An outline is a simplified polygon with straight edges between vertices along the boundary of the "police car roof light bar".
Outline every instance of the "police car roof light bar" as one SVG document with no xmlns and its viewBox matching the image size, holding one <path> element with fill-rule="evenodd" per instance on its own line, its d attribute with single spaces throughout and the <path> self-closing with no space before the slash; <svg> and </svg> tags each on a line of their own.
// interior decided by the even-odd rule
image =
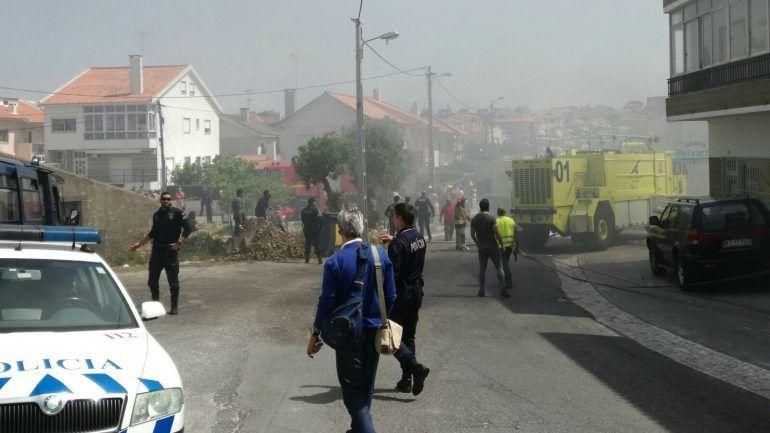
<svg viewBox="0 0 770 433">
<path fill-rule="evenodd" d="M 88 227 L 58 226 L 0 225 L 0 240 L 16 241 L 49 242 L 67 242 L 90 243 L 101 243 L 101 236 L 96 228 Z"/>
</svg>

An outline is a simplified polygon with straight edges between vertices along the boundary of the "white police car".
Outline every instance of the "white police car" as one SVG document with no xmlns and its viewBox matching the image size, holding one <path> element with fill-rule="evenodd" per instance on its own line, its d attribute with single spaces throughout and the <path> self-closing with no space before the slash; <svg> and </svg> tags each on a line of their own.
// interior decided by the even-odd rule
<svg viewBox="0 0 770 433">
<path fill-rule="evenodd" d="M 177 369 L 167 353 L 145 328 L 141 320 L 159 317 L 165 314 L 163 306 L 156 302 L 143 303 L 141 316 L 136 310 L 125 289 L 103 259 L 82 245 L 99 242 L 99 233 L 94 229 L 76 227 L 0 226 L 0 433 L 44 432 L 49 433 L 103 432 L 137 433 L 180 432 L 184 430 L 184 408 L 182 384 Z"/>
</svg>

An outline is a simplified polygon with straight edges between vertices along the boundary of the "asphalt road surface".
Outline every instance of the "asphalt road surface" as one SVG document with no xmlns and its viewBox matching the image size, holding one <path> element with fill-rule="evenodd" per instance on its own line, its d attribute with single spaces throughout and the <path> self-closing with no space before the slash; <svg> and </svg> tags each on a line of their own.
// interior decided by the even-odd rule
<svg viewBox="0 0 770 433">
<path fill-rule="evenodd" d="M 531 259 L 521 259 L 513 266 L 515 286 L 510 299 L 499 299 L 493 283 L 488 286 L 486 298 L 477 298 L 476 252 L 456 252 L 449 243 L 435 242 L 431 244 L 425 273 L 426 293 L 417 335 L 418 359 L 432 368 L 424 393 L 417 397 L 392 390 L 401 373 L 395 360 L 381 357 L 372 412 L 379 432 L 737 432 L 770 431 L 770 404 L 766 399 L 668 359 L 603 326 L 566 299 L 551 261 L 576 254 L 568 248 Z M 182 266 L 181 314 L 146 323 L 149 329 L 175 359 L 186 387 L 186 432 L 345 432 L 350 421 L 341 402 L 332 351 L 325 347 L 312 361 L 304 352 L 320 286 L 321 266 L 312 263 L 207 263 Z M 146 271 L 133 268 L 119 272 L 137 304 L 148 298 Z M 659 310 L 654 306 L 645 306 L 640 311 Z M 488 269 L 487 284 L 495 279 Z"/>
</svg>

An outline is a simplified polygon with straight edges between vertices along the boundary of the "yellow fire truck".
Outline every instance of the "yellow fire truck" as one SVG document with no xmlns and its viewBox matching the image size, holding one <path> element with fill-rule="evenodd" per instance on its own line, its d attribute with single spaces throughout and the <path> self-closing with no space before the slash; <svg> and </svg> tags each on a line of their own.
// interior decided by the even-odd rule
<svg viewBox="0 0 770 433">
<path fill-rule="evenodd" d="M 552 156 L 536 159 L 521 159 L 512 161 L 512 169 L 508 174 L 513 184 L 512 199 L 515 207 L 513 215 L 522 230 L 517 236 L 522 247 L 536 249 L 544 246 L 552 232 L 571 237 L 575 243 L 605 250 L 620 230 L 636 225 L 647 224 L 650 215 L 670 197 L 684 194 L 686 189 L 685 175 L 679 164 L 674 162 L 674 152 L 655 152 L 630 146 L 618 151 L 570 151 L 564 156 Z"/>
</svg>

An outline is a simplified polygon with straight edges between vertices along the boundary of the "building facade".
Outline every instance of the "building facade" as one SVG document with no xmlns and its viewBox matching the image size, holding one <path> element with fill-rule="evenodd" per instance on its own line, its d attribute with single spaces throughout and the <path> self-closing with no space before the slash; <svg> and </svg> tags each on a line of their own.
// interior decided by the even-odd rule
<svg viewBox="0 0 770 433">
<path fill-rule="evenodd" d="M 220 153 L 219 119 L 222 110 L 193 67 L 188 65 L 143 67 L 141 56 L 130 56 L 130 67 L 94 67 L 88 69 L 41 101 L 45 111 L 45 148 L 47 161 L 77 174 L 112 184 L 139 189 L 159 189 L 167 184 L 174 169 L 188 162 L 209 162 Z"/>
<path fill-rule="evenodd" d="M 356 100 L 354 96 L 330 92 L 326 92 L 298 110 L 281 122 L 275 125 L 280 133 L 279 141 L 284 160 L 289 161 L 298 151 L 299 147 L 307 143 L 312 137 L 334 132 L 339 133 L 354 126 L 356 121 Z M 425 118 L 386 102 L 382 100 L 379 92 L 375 90 L 372 96 L 364 98 L 364 115 L 366 119 L 390 122 L 400 133 L 404 141 L 404 150 L 408 155 L 407 159 L 410 163 L 409 176 L 404 183 L 407 190 L 418 191 L 429 183 L 428 122 Z M 465 132 L 438 119 L 434 119 L 434 151 L 437 155 L 436 163 L 441 166 L 449 164 L 457 159 L 461 154 Z"/>
<path fill-rule="evenodd" d="M 33 155 L 39 155 L 43 153 L 43 111 L 34 104 L 20 99 L 0 97 L 0 152 L 19 159 L 29 161 Z"/>
<path fill-rule="evenodd" d="M 703 120 L 708 122 L 709 190 L 713 197 L 753 196 L 770 204 L 770 28 L 769 24 L 770 5 L 768 0 L 663 0 L 663 6 L 669 20 L 670 42 L 670 74 L 666 113 L 668 121 Z"/>
</svg>

